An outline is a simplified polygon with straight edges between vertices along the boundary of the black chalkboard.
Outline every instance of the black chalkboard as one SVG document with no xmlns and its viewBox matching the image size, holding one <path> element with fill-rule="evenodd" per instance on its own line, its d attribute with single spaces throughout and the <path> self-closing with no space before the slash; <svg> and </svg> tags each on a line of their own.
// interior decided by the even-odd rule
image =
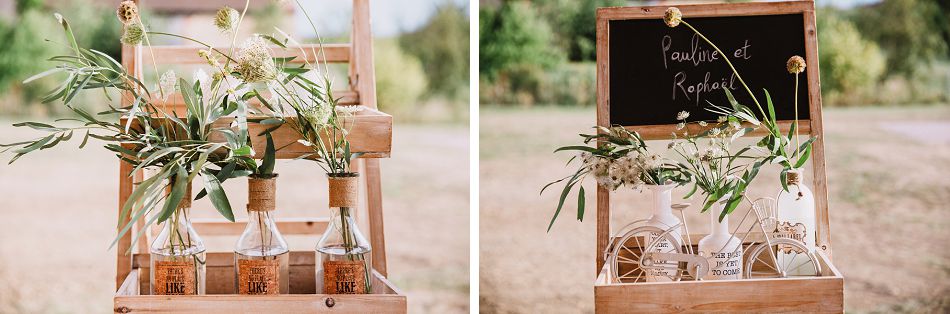
<svg viewBox="0 0 950 314">
<path fill-rule="evenodd" d="M 628 126 L 676 124 L 676 113 L 684 110 L 690 112 L 690 120 L 715 120 L 717 115 L 706 110 L 709 106 L 707 101 L 720 106 L 730 106 L 722 89 L 723 84 L 731 90 L 739 102 L 758 112 L 751 98 L 718 53 L 684 24 L 671 29 L 658 19 L 609 20 L 609 109 L 610 123 Z M 793 55 L 805 56 L 804 15 L 799 14 L 688 18 L 687 21 L 715 43 L 729 57 L 765 109 L 766 104 L 763 89 L 768 90 L 775 105 L 778 120 L 794 120 L 794 76 L 786 71 L 786 61 Z M 809 119 L 809 93 L 808 80 L 804 73 L 799 75 L 799 119 Z M 710 55 L 719 58 L 710 61 Z"/>
</svg>

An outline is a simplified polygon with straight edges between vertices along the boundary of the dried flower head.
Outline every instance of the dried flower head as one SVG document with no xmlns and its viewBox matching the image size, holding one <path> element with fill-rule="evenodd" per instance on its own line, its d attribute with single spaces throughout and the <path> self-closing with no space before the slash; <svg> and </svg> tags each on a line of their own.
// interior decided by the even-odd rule
<svg viewBox="0 0 950 314">
<path fill-rule="evenodd" d="M 663 19 L 666 25 L 670 27 L 675 27 L 679 25 L 682 21 L 682 13 L 678 8 L 674 7 L 669 7 L 666 11 Z"/>
<path fill-rule="evenodd" d="M 676 119 L 680 121 L 682 121 L 688 118 L 689 116 L 689 112 L 685 111 L 681 111 L 677 113 Z"/>
<path fill-rule="evenodd" d="M 237 65 L 234 70 L 239 73 L 245 82 L 265 82 L 276 78 L 276 66 L 265 41 L 260 36 L 253 36 L 245 41 L 237 55 Z"/>
<path fill-rule="evenodd" d="M 805 61 L 802 57 L 795 55 L 790 58 L 787 62 L 787 68 L 788 72 L 792 74 L 796 74 L 804 72 L 806 65 Z"/>
<path fill-rule="evenodd" d="M 135 21 L 125 26 L 124 32 L 121 38 L 121 42 L 128 45 L 137 45 L 141 43 L 145 35 L 145 31 L 141 23 Z"/>
<path fill-rule="evenodd" d="M 238 11 L 230 7 L 225 6 L 217 11 L 214 21 L 214 25 L 222 32 L 232 32 L 236 26 L 240 15 Z"/>
<path fill-rule="evenodd" d="M 139 16 L 138 8 L 134 1 L 128 0 L 121 2 L 116 10 L 116 14 L 121 23 L 125 25 L 128 25 L 138 20 Z"/>
</svg>

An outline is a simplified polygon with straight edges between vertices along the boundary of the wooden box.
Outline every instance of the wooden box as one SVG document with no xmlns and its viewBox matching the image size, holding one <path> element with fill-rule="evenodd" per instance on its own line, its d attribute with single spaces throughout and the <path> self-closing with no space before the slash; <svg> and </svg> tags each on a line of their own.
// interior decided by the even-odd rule
<svg viewBox="0 0 950 314">
<path fill-rule="evenodd" d="M 359 295 L 337 295 L 315 294 L 315 253 L 311 251 L 292 251 L 290 258 L 290 294 L 270 296 L 244 296 L 232 294 L 234 290 L 234 264 L 233 253 L 210 253 L 207 257 L 206 275 L 206 295 L 188 296 L 168 296 L 148 295 L 149 287 L 149 254 L 135 254 L 132 270 L 116 293 L 114 299 L 114 313 L 163 312 L 183 313 L 188 312 L 213 313 L 298 313 L 304 312 L 361 313 L 405 313 L 407 306 L 405 296 L 378 272 L 374 272 L 373 294 Z"/>
<path fill-rule="evenodd" d="M 815 312 L 843 313 L 844 295 L 844 279 L 833 263 L 830 236 L 824 154 L 814 3 L 810 1 L 682 5 L 677 7 L 682 11 L 684 20 L 709 17 L 716 18 L 781 16 L 801 22 L 803 38 L 785 38 L 803 44 L 803 55 L 807 63 L 804 84 L 809 93 L 801 99 L 807 103 L 807 108 L 799 116 L 800 132 L 817 137 L 813 147 L 811 160 L 813 173 L 809 175 L 816 200 L 816 252 L 821 268 L 821 276 L 802 278 L 724 280 L 720 281 L 695 281 L 616 283 L 611 281 L 610 266 L 606 265 L 604 251 L 611 242 L 610 217 L 610 190 L 598 186 L 597 209 L 597 225 L 596 279 L 594 283 L 595 310 L 599 313 L 716 312 Z M 601 8 L 597 10 L 597 45 L 598 91 L 597 124 L 606 127 L 620 125 L 640 133 L 647 140 L 669 139 L 678 122 L 674 118 L 680 109 L 657 109 L 660 104 L 650 102 L 647 95 L 634 92 L 629 81 L 614 82 L 617 92 L 634 94 L 612 99 L 611 88 L 611 58 L 632 58 L 628 55 L 611 55 L 611 22 L 618 21 L 653 19 L 657 23 L 656 29 L 670 29 L 661 21 L 668 6 Z M 614 33 L 613 41 L 640 49 L 656 49 L 660 46 L 651 41 L 643 45 L 628 43 L 642 38 L 627 38 Z M 660 116 L 661 122 L 619 123 L 615 121 L 647 121 L 642 117 L 616 117 L 611 114 L 623 113 L 633 115 L 645 113 L 637 110 L 651 110 L 647 115 Z M 794 106 L 776 107 L 779 117 L 789 115 Z M 791 123 L 790 119 L 779 118 L 779 127 L 787 132 Z M 784 64 L 775 64 L 776 75 L 782 75 Z M 715 41 L 725 35 L 704 33 Z M 768 53 L 768 48 L 756 50 L 759 56 Z M 704 235 L 692 233 L 691 239 L 699 240 Z M 611 110 L 612 102 L 614 106 L 627 106 L 626 109 Z M 734 93 L 746 93 L 741 87 Z M 637 60 L 641 62 L 658 62 L 655 60 Z M 664 81 L 665 77 L 652 77 Z M 698 107 L 690 110 L 701 111 Z"/>
</svg>

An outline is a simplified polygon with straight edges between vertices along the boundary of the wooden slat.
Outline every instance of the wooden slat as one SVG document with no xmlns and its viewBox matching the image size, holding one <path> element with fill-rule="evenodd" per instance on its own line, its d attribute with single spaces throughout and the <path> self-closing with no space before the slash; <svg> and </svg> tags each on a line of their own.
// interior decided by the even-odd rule
<svg viewBox="0 0 950 314">
<path fill-rule="evenodd" d="M 304 63 L 304 60 L 311 63 L 315 63 L 318 59 L 322 62 L 325 58 L 328 63 L 346 63 L 350 61 L 350 56 L 351 44 L 324 44 L 322 53 L 318 44 L 308 44 L 297 46 L 289 46 L 286 50 L 277 46 L 273 46 L 272 52 L 275 57 L 288 57 L 293 56 L 298 57 L 291 62 L 294 63 Z M 143 49 L 143 55 L 146 60 L 151 60 L 150 58 L 154 55 L 156 64 L 163 65 L 206 64 L 207 61 L 198 55 L 198 50 L 207 50 L 207 47 L 201 46 L 152 46 L 151 49 L 147 48 Z M 229 48 L 216 48 L 217 50 L 225 54 L 229 53 Z M 226 59 L 222 56 L 218 55 L 219 61 L 223 64 Z M 235 55 L 240 48 L 235 48 Z"/>
<path fill-rule="evenodd" d="M 787 1 L 782 2 L 742 3 L 718 3 L 714 5 L 704 4 L 678 4 L 674 6 L 679 8 L 684 16 L 691 17 L 740 16 L 767 15 L 800 13 L 808 11 L 814 11 L 814 3 L 810 1 Z M 597 16 L 609 20 L 640 19 L 652 18 L 657 19 L 663 17 L 666 9 L 675 5 L 659 5 L 655 6 L 597 8 Z"/>
<path fill-rule="evenodd" d="M 826 173 L 824 141 L 822 119 L 822 101 L 820 91 L 820 80 L 817 33 L 815 15 L 812 2 L 811 8 L 804 13 L 804 17 L 806 53 L 806 76 L 809 90 L 812 91 L 809 96 L 810 108 L 810 125 L 812 132 L 808 132 L 817 138 L 812 145 L 811 159 L 812 167 L 812 180 L 814 191 L 816 214 L 816 248 L 828 255 L 829 259 L 833 258 L 830 230 L 830 218 L 828 208 L 828 191 Z"/>
<path fill-rule="evenodd" d="M 597 77 L 597 99 L 596 122 L 598 126 L 610 127 L 609 115 L 610 111 L 609 92 L 609 49 L 608 45 L 609 33 L 608 20 L 599 8 L 597 12 L 596 37 Z M 598 184 L 597 189 L 597 202 L 595 270 L 595 274 L 599 273 L 605 262 L 603 253 L 607 246 L 610 235 L 610 190 Z"/>
<path fill-rule="evenodd" d="M 721 312 L 725 313 L 744 312 L 766 313 L 777 312 L 841 313 L 843 309 L 843 278 L 836 268 L 828 267 L 829 275 L 809 278 L 755 279 L 712 281 L 648 282 L 621 284 L 611 284 L 608 280 L 608 270 L 606 266 L 599 275 L 595 283 L 595 313 L 629 313 L 633 312 L 654 313 L 705 312 Z M 831 264 L 827 257 L 819 252 L 818 257 L 823 266 Z"/>
<path fill-rule="evenodd" d="M 166 112 L 180 117 L 185 115 L 187 108 L 181 93 L 174 93 L 168 96 L 167 101 L 156 100 L 155 106 Z M 349 90 L 339 90 L 337 91 L 333 91 L 333 97 L 338 99 L 337 105 L 348 106 L 360 105 L 359 93 Z M 258 110 L 259 111 L 264 111 L 265 109 L 258 98 L 252 98 L 247 101 L 249 106 Z M 270 95 L 265 93 L 265 99 Z"/>
<path fill-rule="evenodd" d="M 638 132 L 644 140 L 667 140 L 671 139 L 671 133 L 675 132 L 682 133 L 682 130 L 677 130 L 675 125 L 648 125 L 644 126 L 630 126 L 624 127 L 630 130 Z M 800 134 L 805 135 L 811 134 L 812 127 L 810 120 L 798 120 Z M 753 131 L 744 136 L 761 136 L 767 134 L 768 131 L 762 126 L 760 126 Z M 780 129 L 783 133 L 787 133 L 793 121 L 777 121 Z M 691 134 L 698 134 L 712 127 L 701 128 L 696 125 L 690 125 L 689 130 Z M 752 125 L 747 123 L 743 123 L 743 127 L 752 127 Z"/>
<path fill-rule="evenodd" d="M 348 139 L 351 145 L 351 151 L 364 153 L 360 158 L 382 158 L 389 157 L 392 145 L 392 116 L 370 108 L 365 108 L 350 118 L 347 118 L 345 127 L 349 130 Z M 298 142 L 301 138 L 297 132 L 286 124 L 271 132 L 276 147 L 281 148 L 276 153 L 276 159 L 293 159 L 313 154 L 314 150 Z M 249 123 L 250 139 L 255 150 L 255 158 L 262 159 L 266 143 L 266 137 L 259 134 L 273 126 L 254 123 Z M 220 119 L 213 123 L 212 128 L 230 128 L 235 118 L 227 117 Z M 226 142 L 224 136 L 218 132 L 214 132 L 208 139 L 214 142 Z M 122 119 L 121 123 L 125 123 L 126 119 Z M 296 118 L 287 118 L 291 121 Z M 267 117 L 256 117 L 262 119 Z"/>
<path fill-rule="evenodd" d="M 284 218 L 276 219 L 276 224 L 278 229 L 282 235 L 321 235 L 326 230 L 330 218 L 324 217 L 319 218 Z M 201 236 L 232 236 L 240 235 L 245 229 L 247 224 L 246 220 L 240 220 L 233 222 L 221 219 L 197 219 L 192 219 L 192 225 Z M 152 231 L 155 235 L 160 230 L 161 226 L 157 224 L 153 224 Z"/>
</svg>

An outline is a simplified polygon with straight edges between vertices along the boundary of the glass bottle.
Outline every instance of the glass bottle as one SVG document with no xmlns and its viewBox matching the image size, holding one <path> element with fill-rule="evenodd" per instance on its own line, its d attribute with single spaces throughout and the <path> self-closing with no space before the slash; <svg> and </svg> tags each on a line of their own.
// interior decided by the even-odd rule
<svg viewBox="0 0 950 314">
<path fill-rule="evenodd" d="M 244 231 L 238 240 L 234 250 L 235 265 L 234 272 L 236 293 L 247 295 L 272 295 L 289 293 L 289 247 L 277 228 L 272 214 L 276 207 L 276 174 L 265 176 L 251 176 L 248 180 L 248 223 Z"/>
<path fill-rule="evenodd" d="M 786 180 L 788 191 L 781 190 L 777 198 L 778 236 L 791 238 L 803 242 L 809 253 L 814 252 L 816 243 L 816 218 L 814 197 L 810 189 L 802 183 L 803 173 L 802 169 L 792 169 L 787 172 Z M 801 264 L 809 260 L 807 256 L 779 247 L 778 262 L 792 266 Z M 805 275 L 809 269 L 800 267 L 789 271 L 789 275 Z"/>
<path fill-rule="evenodd" d="M 155 295 L 198 295 L 205 294 L 206 270 L 206 249 L 201 239 L 196 232 L 191 223 L 189 215 L 192 201 L 191 186 L 189 182 L 184 196 L 175 212 L 164 222 L 162 230 L 150 245 L 150 294 Z M 169 189 L 174 186 L 174 182 L 169 182 Z"/>
<path fill-rule="evenodd" d="M 698 247 L 700 255 L 708 259 L 710 269 L 702 279 L 705 280 L 717 280 L 742 279 L 742 248 L 740 239 L 732 235 L 729 231 L 728 216 L 719 221 L 719 218 L 725 206 L 725 202 L 731 197 L 731 192 L 718 200 L 711 206 L 709 211 L 711 218 L 711 233 L 700 240 Z"/>
<path fill-rule="evenodd" d="M 316 246 L 316 283 L 317 290 L 325 294 L 366 294 L 371 293 L 372 266 L 371 259 L 371 245 L 358 229 L 355 213 L 358 207 L 358 173 L 335 173 L 328 174 L 329 188 L 329 206 L 332 214 L 329 225 Z"/>
</svg>

